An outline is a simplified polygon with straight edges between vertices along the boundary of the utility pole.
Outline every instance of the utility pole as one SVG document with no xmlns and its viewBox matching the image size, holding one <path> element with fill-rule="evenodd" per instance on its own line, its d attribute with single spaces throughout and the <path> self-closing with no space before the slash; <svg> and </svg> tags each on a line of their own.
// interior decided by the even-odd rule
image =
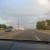
<svg viewBox="0 0 50 50">
<path fill-rule="evenodd" d="M 18 30 L 19 28 L 19 16 L 18 18 Z"/>
</svg>

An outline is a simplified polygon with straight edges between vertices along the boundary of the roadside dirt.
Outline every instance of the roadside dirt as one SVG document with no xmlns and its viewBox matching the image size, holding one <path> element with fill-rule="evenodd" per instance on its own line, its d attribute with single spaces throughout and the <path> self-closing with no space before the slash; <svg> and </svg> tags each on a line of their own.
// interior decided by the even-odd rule
<svg viewBox="0 0 50 50">
<path fill-rule="evenodd" d="M 0 39 L 12 39 L 12 37 L 16 36 L 22 32 L 23 31 L 13 31 L 15 32 L 11 32 L 10 34 L 7 34 L 0 36 Z"/>
</svg>

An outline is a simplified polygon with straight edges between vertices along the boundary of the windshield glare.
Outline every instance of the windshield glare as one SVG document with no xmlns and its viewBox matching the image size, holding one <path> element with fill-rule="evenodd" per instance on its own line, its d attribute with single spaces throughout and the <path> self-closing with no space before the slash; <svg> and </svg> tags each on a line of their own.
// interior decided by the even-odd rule
<svg viewBox="0 0 50 50">
<path fill-rule="evenodd" d="M 0 39 L 10 39 L 23 40 L 29 40 L 42 41 L 50 41 L 50 0 L 0 0 Z"/>
</svg>

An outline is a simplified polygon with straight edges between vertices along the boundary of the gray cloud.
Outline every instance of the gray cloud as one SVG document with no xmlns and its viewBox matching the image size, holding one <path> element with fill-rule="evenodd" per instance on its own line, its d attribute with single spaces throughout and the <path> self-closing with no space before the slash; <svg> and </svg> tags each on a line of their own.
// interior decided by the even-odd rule
<svg viewBox="0 0 50 50">
<path fill-rule="evenodd" d="M 6 0 L 4 1 L 2 0 L 0 4 L 0 19 L 1 17 L 3 21 L 8 21 L 8 22 L 5 23 L 8 25 L 13 25 L 15 27 L 19 26 L 18 25 L 18 16 L 20 20 L 20 27 L 27 27 L 32 28 L 33 27 L 33 23 L 35 28 L 35 26 L 37 21 L 43 20 L 50 19 L 50 5 L 49 0 L 46 4 L 42 5 L 41 3 L 41 6 L 38 2 L 38 0 L 20 0 L 22 1 L 18 0 L 19 1 L 13 0 Z M 9 21 L 10 19 L 11 21 L 10 23 Z"/>
</svg>

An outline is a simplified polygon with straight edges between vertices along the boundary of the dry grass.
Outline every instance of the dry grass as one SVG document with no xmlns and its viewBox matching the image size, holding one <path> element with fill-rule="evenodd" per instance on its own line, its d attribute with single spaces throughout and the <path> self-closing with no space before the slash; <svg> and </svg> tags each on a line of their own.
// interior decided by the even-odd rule
<svg viewBox="0 0 50 50">
<path fill-rule="evenodd" d="M 18 32 L 20 31 L 14 33 L 8 34 L 7 34 L 0 36 L 0 39 L 13 39 L 13 37 L 18 36 L 16 35 L 21 34 L 19 33 L 23 31 Z"/>
<path fill-rule="evenodd" d="M 40 32 L 41 32 L 50 34 L 50 30 L 36 30 Z"/>
<path fill-rule="evenodd" d="M 13 36 L 17 36 L 17 34 L 11 33 L 13 34 L 8 34 L 1 36 L 0 37 L 2 39 L 12 39 Z"/>
</svg>

